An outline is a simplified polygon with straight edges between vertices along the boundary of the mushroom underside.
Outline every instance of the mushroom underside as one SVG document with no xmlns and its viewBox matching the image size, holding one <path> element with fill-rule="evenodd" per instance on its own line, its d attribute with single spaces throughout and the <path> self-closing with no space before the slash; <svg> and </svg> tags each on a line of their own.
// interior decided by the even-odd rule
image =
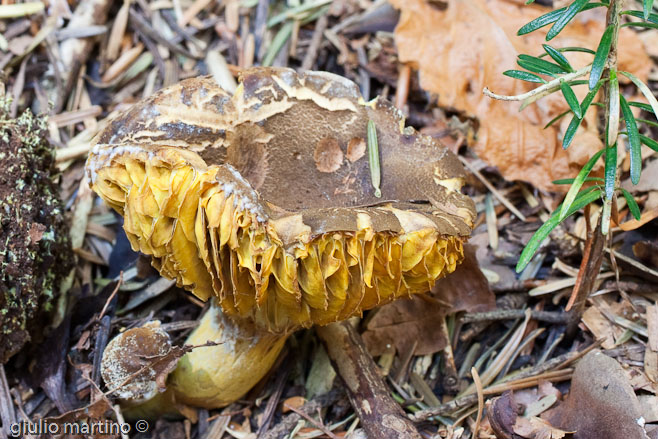
<svg viewBox="0 0 658 439">
<path fill-rule="evenodd" d="M 203 299 L 216 295 L 225 313 L 249 318 L 271 331 L 283 333 L 302 327 L 338 321 L 401 296 L 427 291 L 437 278 L 453 271 L 462 256 L 462 243 L 470 232 L 474 214 L 472 202 L 459 192 L 464 172 L 455 156 L 432 140 L 403 127 L 403 121 L 394 108 L 384 101 L 362 102 L 355 84 L 333 75 L 315 72 L 300 76 L 287 69 L 254 69 L 245 72 L 235 96 L 229 96 L 208 78 L 195 78 L 164 90 L 115 120 L 100 137 L 87 165 L 93 188 L 112 206 L 125 216 L 124 227 L 134 248 L 152 256 L 154 267 Z M 367 149 L 366 126 L 371 119 L 377 126 L 382 198 L 375 198 Z"/>
</svg>

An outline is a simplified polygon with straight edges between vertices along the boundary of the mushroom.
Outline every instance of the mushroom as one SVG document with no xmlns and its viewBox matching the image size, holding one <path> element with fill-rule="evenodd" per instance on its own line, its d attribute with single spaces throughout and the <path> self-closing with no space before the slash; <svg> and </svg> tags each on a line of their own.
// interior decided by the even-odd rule
<svg viewBox="0 0 658 439">
<path fill-rule="evenodd" d="M 428 291 L 437 279 L 453 271 L 463 256 L 462 244 L 470 234 L 475 214 L 473 202 L 459 191 L 466 175 L 457 157 L 434 140 L 405 127 L 402 114 L 383 98 L 365 102 L 353 81 L 325 72 L 298 73 L 284 68 L 252 68 L 242 72 L 236 92 L 231 96 L 207 77 L 189 79 L 162 90 L 119 115 L 99 134 L 85 168 L 93 190 L 125 218 L 123 227 L 134 249 L 151 256 L 153 266 L 204 301 L 215 297 L 221 312 L 208 312 L 186 343 L 200 344 L 210 340 L 223 342 L 217 346 L 203 347 L 185 355 L 167 381 L 179 402 L 210 408 L 225 406 L 245 394 L 271 367 L 289 334 L 298 329 L 337 322 L 398 298 Z"/>
</svg>

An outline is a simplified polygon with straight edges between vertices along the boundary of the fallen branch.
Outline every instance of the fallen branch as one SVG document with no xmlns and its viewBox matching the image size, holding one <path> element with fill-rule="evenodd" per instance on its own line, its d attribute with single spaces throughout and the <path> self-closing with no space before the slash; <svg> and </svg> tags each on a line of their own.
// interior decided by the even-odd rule
<svg viewBox="0 0 658 439">
<path fill-rule="evenodd" d="M 345 384 L 349 400 L 358 416 L 364 429 L 369 437 L 381 439 L 421 439 L 420 435 L 413 424 L 405 415 L 401 407 L 393 400 L 378 371 L 376 364 L 366 349 L 361 337 L 349 322 L 340 322 L 331 324 L 317 329 L 318 334 L 325 346 L 332 363 Z"/>
<path fill-rule="evenodd" d="M 530 91 L 519 95 L 515 95 L 511 96 L 495 94 L 485 87 L 483 90 L 483 94 L 494 99 L 506 101 L 522 101 L 540 95 L 550 94 L 551 92 L 559 90 L 561 81 L 569 82 L 585 75 L 591 71 L 592 66 L 591 64 L 583 68 L 574 72 L 561 76 Z"/>
</svg>

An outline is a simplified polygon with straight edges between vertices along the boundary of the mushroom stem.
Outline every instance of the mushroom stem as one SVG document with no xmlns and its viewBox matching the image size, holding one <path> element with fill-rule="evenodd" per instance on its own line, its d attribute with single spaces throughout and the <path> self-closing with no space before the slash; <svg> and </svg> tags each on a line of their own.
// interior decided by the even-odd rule
<svg viewBox="0 0 658 439">
<path fill-rule="evenodd" d="M 215 408 L 227 405 L 242 397 L 269 371 L 282 349 L 289 334 L 275 334 L 258 327 L 249 320 L 232 318 L 225 315 L 217 305 L 213 304 L 201 319 L 198 327 L 194 330 L 186 341 L 187 345 L 200 345 L 209 341 L 220 343 L 215 346 L 199 347 L 183 356 L 174 372 L 169 377 L 169 386 L 173 389 L 176 401 L 198 407 Z"/>
</svg>

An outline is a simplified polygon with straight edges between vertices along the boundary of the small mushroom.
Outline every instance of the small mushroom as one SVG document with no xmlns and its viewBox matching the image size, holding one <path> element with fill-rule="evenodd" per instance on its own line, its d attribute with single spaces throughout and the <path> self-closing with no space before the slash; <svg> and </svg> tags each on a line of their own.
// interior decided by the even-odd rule
<svg viewBox="0 0 658 439">
<path fill-rule="evenodd" d="M 404 127 L 403 116 L 386 100 L 363 101 L 354 82 L 325 72 L 307 72 L 300 76 L 291 69 L 253 68 L 242 72 L 236 93 L 231 97 L 208 77 L 192 78 L 158 92 L 115 118 L 98 137 L 85 167 L 92 189 L 124 217 L 124 229 L 134 249 L 152 256 L 153 267 L 202 299 L 215 298 L 222 312 L 207 313 L 187 344 L 221 341 L 221 345 L 197 349 L 184 357 L 168 381 L 178 401 L 204 407 L 224 406 L 245 394 L 270 368 L 288 335 L 297 329 L 339 321 L 393 300 L 428 291 L 435 280 L 453 271 L 463 256 L 462 245 L 471 232 L 475 213 L 473 202 L 460 192 L 465 174 L 457 156 L 433 140 Z M 379 157 L 362 152 L 369 122 L 375 125 Z M 379 169 L 381 198 L 376 197 L 370 169 Z"/>
</svg>

